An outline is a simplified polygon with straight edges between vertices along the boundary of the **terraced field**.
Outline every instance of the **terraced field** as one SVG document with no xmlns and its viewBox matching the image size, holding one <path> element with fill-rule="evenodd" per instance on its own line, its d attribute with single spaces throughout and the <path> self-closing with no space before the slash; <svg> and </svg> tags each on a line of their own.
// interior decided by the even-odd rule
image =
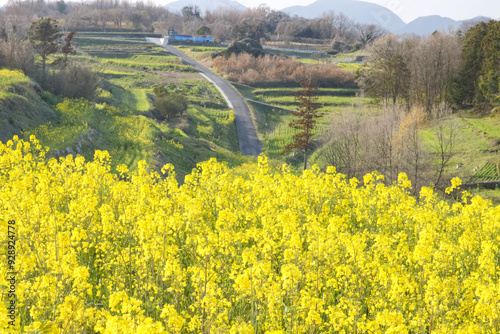
<svg viewBox="0 0 500 334">
<path fill-rule="evenodd" d="M 80 36 L 75 40 L 79 54 L 70 60 L 90 62 L 95 70 L 99 71 L 103 79 L 94 102 L 82 100 L 62 100 L 55 97 L 49 97 L 57 114 L 57 121 L 40 125 L 25 132 L 25 136 L 35 135 L 44 146 L 50 147 L 49 156 L 59 157 L 69 154 L 80 154 L 91 161 L 96 149 L 109 151 L 112 158 L 112 168 L 122 163 L 132 170 L 136 170 L 138 161 L 145 160 L 151 167 L 159 169 L 166 163 L 174 164 L 180 182 L 200 162 L 213 157 L 227 161 L 229 165 L 236 166 L 249 160 L 240 155 L 233 114 L 217 89 L 177 57 L 169 53 L 165 49 L 148 43 L 142 38 L 111 36 Z M 183 117 L 179 117 L 166 121 L 159 119 L 154 107 L 154 95 L 153 88 L 157 85 L 164 85 L 169 92 L 180 93 L 188 98 L 189 106 Z M 0 84 L 12 85 L 7 76 L 2 76 Z M 1 89 L 0 94 L 8 94 L 8 89 Z"/>
<path fill-rule="evenodd" d="M 498 162 L 496 163 L 488 162 L 476 173 L 471 178 L 469 181 L 471 183 L 478 182 L 499 181 L 500 179 L 500 166 L 499 168 L 500 163 Z"/>
<path fill-rule="evenodd" d="M 296 110 L 299 104 L 295 99 L 295 94 L 297 88 L 290 87 L 268 88 L 255 88 L 243 85 L 233 84 L 249 101 L 254 113 L 258 127 L 259 134 L 264 145 L 265 151 L 270 157 L 279 158 L 283 158 L 283 150 L 292 140 L 295 130 L 289 127 L 289 123 L 294 119 L 293 110 Z M 317 121 L 316 135 L 319 136 L 327 131 L 331 123 L 333 117 L 338 117 L 343 109 L 354 107 L 362 109 L 377 109 L 370 105 L 375 101 L 366 98 L 358 97 L 356 89 L 329 88 L 319 88 L 317 95 L 318 99 L 317 102 L 321 107 L 317 110 L 325 115 Z M 268 105 L 264 105 L 253 101 L 258 101 Z"/>
</svg>

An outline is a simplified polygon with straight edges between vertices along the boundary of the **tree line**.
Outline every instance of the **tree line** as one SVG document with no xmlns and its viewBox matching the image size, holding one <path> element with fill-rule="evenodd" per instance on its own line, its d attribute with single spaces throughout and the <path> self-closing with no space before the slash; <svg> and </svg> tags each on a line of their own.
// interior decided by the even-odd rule
<svg viewBox="0 0 500 334">
<path fill-rule="evenodd" d="M 383 105 L 381 113 L 374 115 L 361 114 L 356 110 L 345 110 L 341 119 L 332 119 L 332 128 L 321 140 L 322 145 L 318 155 L 324 164 L 336 166 L 337 170 L 351 177 L 360 177 L 374 170 L 380 172 L 389 184 L 397 180 L 399 173 L 404 171 L 413 182 L 415 194 L 423 186 L 431 184 L 440 189 L 449 182 L 447 175 L 461 137 L 456 110 L 469 106 L 480 112 L 497 111 L 500 101 L 500 22 L 492 21 L 478 23 L 466 31 L 458 31 L 450 33 L 436 32 L 427 37 L 387 35 L 376 41 L 370 49 L 369 61 L 357 73 L 356 80 L 365 95 L 380 99 Z M 421 134 L 423 128 L 427 130 L 426 145 Z"/>
<path fill-rule="evenodd" d="M 452 33 L 436 32 L 427 37 L 387 35 L 375 42 L 371 48 L 371 55 L 368 63 L 358 71 L 357 82 L 367 95 L 381 99 L 386 103 L 403 103 L 408 110 L 413 106 L 423 107 L 428 117 L 443 103 L 450 107 L 460 107 L 467 104 L 479 108 L 495 107 L 500 105 L 499 81 L 500 73 L 500 22 L 493 20 L 489 22 L 480 22 L 465 32 L 459 31 Z"/>
<path fill-rule="evenodd" d="M 283 12 L 271 9 L 263 4 L 257 7 L 241 11 L 229 8 L 222 8 L 202 13 L 197 6 L 186 6 L 179 12 L 171 12 L 150 2 L 137 1 L 133 3 L 125 0 L 99 0 L 76 2 L 63 1 L 49 2 L 39 0 L 37 1 L 10 1 L 0 13 L 0 28 L 28 29 L 31 22 L 41 17 L 51 17 L 57 19 L 64 30 L 99 30 L 103 31 L 128 30 L 162 33 L 171 28 L 183 34 L 196 35 L 212 35 L 216 41 L 225 42 L 247 38 L 260 39 L 278 39 L 286 42 L 301 41 L 316 43 L 329 43 L 332 49 L 339 51 L 363 48 L 387 32 L 379 26 L 371 24 L 359 24 L 341 13 L 327 12 L 320 18 L 308 19 L 293 17 Z"/>
</svg>

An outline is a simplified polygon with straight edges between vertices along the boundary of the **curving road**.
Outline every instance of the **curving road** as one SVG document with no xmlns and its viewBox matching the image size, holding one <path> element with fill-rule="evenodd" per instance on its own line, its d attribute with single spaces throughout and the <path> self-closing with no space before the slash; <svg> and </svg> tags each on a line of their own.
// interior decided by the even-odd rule
<svg viewBox="0 0 500 334">
<path fill-rule="evenodd" d="M 203 76 L 213 83 L 220 91 L 234 111 L 235 122 L 239 143 L 240 150 L 242 155 L 258 156 L 261 152 L 260 144 L 257 136 L 255 127 L 250 116 L 250 111 L 243 97 L 225 80 L 221 78 L 207 68 L 170 45 L 162 45 L 159 38 L 147 38 L 148 41 L 158 44 L 166 48 L 171 53 L 181 58 L 185 63 L 190 65 L 197 69 Z"/>
</svg>

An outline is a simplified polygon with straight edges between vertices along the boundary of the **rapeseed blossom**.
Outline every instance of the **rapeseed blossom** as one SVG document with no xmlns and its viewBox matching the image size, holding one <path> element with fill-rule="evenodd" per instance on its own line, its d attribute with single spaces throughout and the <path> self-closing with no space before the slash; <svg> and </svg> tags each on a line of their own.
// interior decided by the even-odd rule
<svg viewBox="0 0 500 334">
<path fill-rule="evenodd" d="M 44 150 L 33 136 L 28 142 L 15 138 L 0 146 L 0 221 L 4 232 L 10 219 L 16 222 L 17 315 L 15 328 L 7 324 L 7 307 L 0 307 L 1 331 L 41 333 L 401 333 L 487 333 L 500 331 L 500 247 L 500 209 L 477 196 L 452 204 L 444 202 L 429 188 L 423 188 L 418 199 L 410 196 L 411 182 L 401 173 L 396 185 L 384 186 L 381 174 L 368 174 L 361 182 L 337 173 L 332 166 L 324 174 L 316 167 L 298 176 L 291 174 L 286 166 L 278 170 L 270 168 L 264 156 L 259 157 L 256 171 L 242 176 L 214 159 L 199 164 L 181 186 L 177 184 L 173 166 L 167 165 L 158 173 L 150 171 L 145 162 L 140 162 L 137 171 L 131 172 L 122 164 L 113 175 L 108 152 L 96 151 L 94 162 L 71 156 L 46 161 Z M 2 278 L 9 271 L 3 259 L 0 266 Z M 459 180 L 453 180 L 450 191 L 460 186 Z M 8 243 L 6 232 L 0 234 L 4 245 Z M 3 292 L 9 287 L 1 282 Z"/>
</svg>

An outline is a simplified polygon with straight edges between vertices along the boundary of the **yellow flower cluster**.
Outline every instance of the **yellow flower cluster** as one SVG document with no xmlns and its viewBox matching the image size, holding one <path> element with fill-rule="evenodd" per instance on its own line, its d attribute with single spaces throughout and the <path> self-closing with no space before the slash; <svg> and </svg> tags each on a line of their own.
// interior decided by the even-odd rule
<svg viewBox="0 0 500 334">
<path fill-rule="evenodd" d="M 23 72 L 19 70 L 10 70 L 5 68 L 1 68 L 0 71 L 0 86 L 6 86 L 23 82 L 29 82 L 29 77 L 25 76 Z"/>
<path fill-rule="evenodd" d="M 366 176 L 362 182 L 347 179 L 330 167 L 325 174 L 314 168 L 296 177 L 284 166 L 281 171 L 268 167 L 266 158 L 261 156 L 254 172 L 242 176 L 214 160 L 202 163 L 178 186 L 171 164 L 163 168 L 164 177 L 148 170 L 146 163 L 141 162 L 137 171 L 130 174 L 122 164 L 118 168 L 123 179 L 110 172 L 110 156 L 105 152 L 96 151 L 94 162 L 86 162 L 82 157 L 45 160 L 44 153 L 34 137 L 28 143 L 16 138 L 5 145 L 0 143 L 0 215 L 2 244 L 6 245 L 8 220 L 15 220 L 18 234 L 16 245 L 17 305 L 16 331 L 44 333 L 414 333 L 492 333 L 500 330 L 500 209 L 477 197 L 450 205 L 440 200 L 430 188 L 424 188 L 418 199 L 408 195 L 410 183 L 402 173 L 397 185 L 386 187 L 376 173 Z M 0 307 L 0 327 L 8 329 L 6 307 Z M 6 260 L 1 259 L 0 276 L 5 278 L 7 270 Z M 2 289 L 8 289 L 5 282 L 0 282 Z"/>
</svg>

